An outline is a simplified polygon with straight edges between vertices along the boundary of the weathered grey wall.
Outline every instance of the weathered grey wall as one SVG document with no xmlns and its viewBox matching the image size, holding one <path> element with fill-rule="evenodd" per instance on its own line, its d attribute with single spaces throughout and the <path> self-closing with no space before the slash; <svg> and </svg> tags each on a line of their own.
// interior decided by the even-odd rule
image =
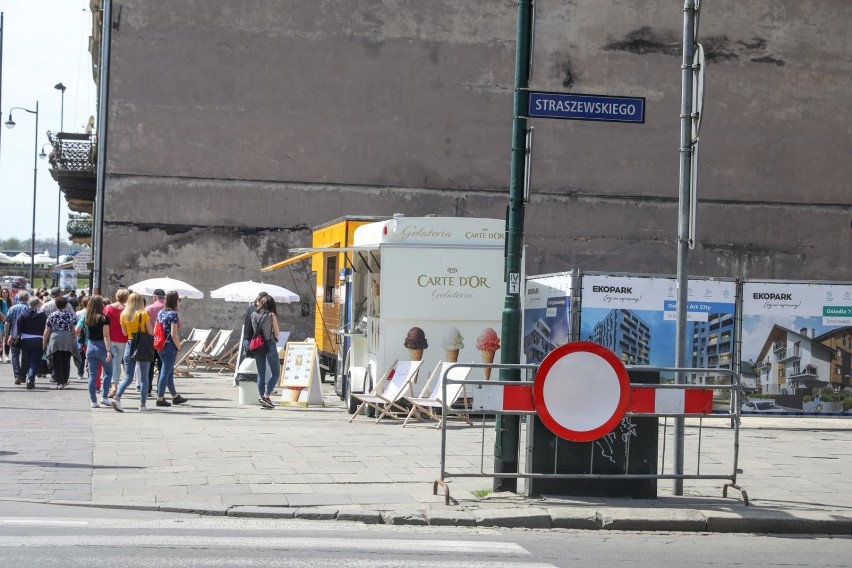
<svg viewBox="0 0 852 568">
<path fill-rule="evenodd" d="M 122 18 L 113 32 L 104 267 L 126 284 L 145 276 L 168 273 L 207 291 L 231 281 L 262 277 L 293 289 L 289 270 L 260 275 L 258 268 L 287 256 L 287 248 L 307 244 L 311 226 L 347 214 L 461 214 L 503 217 L 509 170 L 516 3 L 512 0 L 470 2 L 401 0 L 250 1 L 182 0 L 167 3 L 116 0 Z M 852 19 L 852 4 L 843 0 L 742 2 L 718 0 L 704 3 L 699 35 L 707 50 L 708 62 L 699 180 L 698 245 L 691 258 L 692 275 L 851 280 L 852 208 L 852 162 L 845 157 L 852 142 L 852 43 L 847 28 Z M 647 97 L 645 125 L 537 120 L 532 176 L 534 189 L 526 220 L 528 274 L 572 269 L 674 273 L 676 247 L 682 5 L 662 0 L 615 0 L 608 2 L 538 1 L 533 89 Z M 239 310 L 210 300 L 188 303 L 189 315 L 213 327 Z M 285 316 L 300 332 L 309 333 L 310 323 L 298 306 L 287 306 Z M 295 270 L 304 302 L 313 301 L 304 266 Z"/>
</svg>

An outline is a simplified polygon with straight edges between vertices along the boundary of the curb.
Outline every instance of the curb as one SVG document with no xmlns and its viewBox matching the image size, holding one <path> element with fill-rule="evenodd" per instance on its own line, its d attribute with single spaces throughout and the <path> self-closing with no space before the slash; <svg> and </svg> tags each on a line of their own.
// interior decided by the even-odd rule
<svg viewBox="0 0 852 568">
<path fill-rule="evenodd" d="M 357 506 L 327 507 L 217 506 L 205 504 L 124 504 L 57 500 L 1 499 L 7 501 L 40 503 L 53 505 L 143 511 L 152 511 L 241 518 L 290 519 L 361 522 L 367 524 L 543 529 L 601 530 L 647 532 L 685 532 L 852 535 L 852 516 L 839 514 L 808 512 L 793 513 L 781 511 L 754 510 L 743 513 L 694 509 L 638 509 L 611 507 L 601 508 L 547 508 L 532 507 L 467 511 L 450 509 L 369 509 Z"/>
</svg>

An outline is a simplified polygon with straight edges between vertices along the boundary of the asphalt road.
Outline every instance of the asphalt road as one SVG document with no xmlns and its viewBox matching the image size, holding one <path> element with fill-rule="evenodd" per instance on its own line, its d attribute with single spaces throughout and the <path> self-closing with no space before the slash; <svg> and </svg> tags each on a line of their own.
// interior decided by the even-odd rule
<svg viewBox="0 0 852 568">
<path fill-rule="evenodd" d="M 493 568 L 536 568 L 567 567 L 601 568 L 651 566 L 665 568 L 735 566 L 763 567 L 776 566 L 848 566 L 852 537 L 825 537 L 692 533 L 653 533 L 398 526 L 328 523 L 298 520 L 241 519 L 65 507 L 20 503 L 4 503 L 0 509 L 0 567 L 58 566 L 115 567 L 320 567 Z"/>
</svg>

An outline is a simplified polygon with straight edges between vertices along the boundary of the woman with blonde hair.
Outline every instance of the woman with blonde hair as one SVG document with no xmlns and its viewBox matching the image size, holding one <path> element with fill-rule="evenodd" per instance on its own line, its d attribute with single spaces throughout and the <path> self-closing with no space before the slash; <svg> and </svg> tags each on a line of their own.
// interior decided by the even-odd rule
<svg viewBox="0 0 852 568">
<path fill-rule="evenodd" d="M 125 391 L 134 379 L 134 374 L 137 363 L 140 368 L 140 384 L 139 388 L 140 398 L 139 411 L 148 411 L 149 409 L 146 405 L 148 390 L 148 374 L 151 361 L 137 361 L 131 357 L 131 350 L 133 338 L 139 332 L 153 334 L 153 325 L 144 308 L 145 304 L 144 298 L 139 294 L 134 292 L 129 295 L 125 307 L 120 316 L 120 323 L 122 331 L 128 338 L 123 356 L 124 362 L 125 376 L 118 387 L 115 395 L 112 400 L 112 406 L 118 412 L 123 412 L 123 407 L 120 399 Z"/>
</svg>

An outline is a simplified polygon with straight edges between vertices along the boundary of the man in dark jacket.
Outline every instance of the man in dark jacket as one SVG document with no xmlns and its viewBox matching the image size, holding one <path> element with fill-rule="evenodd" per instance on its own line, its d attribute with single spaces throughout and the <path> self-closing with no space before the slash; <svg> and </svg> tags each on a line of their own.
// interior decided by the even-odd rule
<svg viewBox="0 0 852 568">
<path fill-rule="evenodd" d="M 22 353 L 22 367 L 26 366 L 27 389 L 32 391 L 35 387 L 35 380 L 43 355 L 43 338 L 47 317 L 41 309 L 41 301 L 36 297 L 29 299 L 29 309 L 17 318 L 16 326 L 18 335 L 21 339 Z"/>
</svg>

